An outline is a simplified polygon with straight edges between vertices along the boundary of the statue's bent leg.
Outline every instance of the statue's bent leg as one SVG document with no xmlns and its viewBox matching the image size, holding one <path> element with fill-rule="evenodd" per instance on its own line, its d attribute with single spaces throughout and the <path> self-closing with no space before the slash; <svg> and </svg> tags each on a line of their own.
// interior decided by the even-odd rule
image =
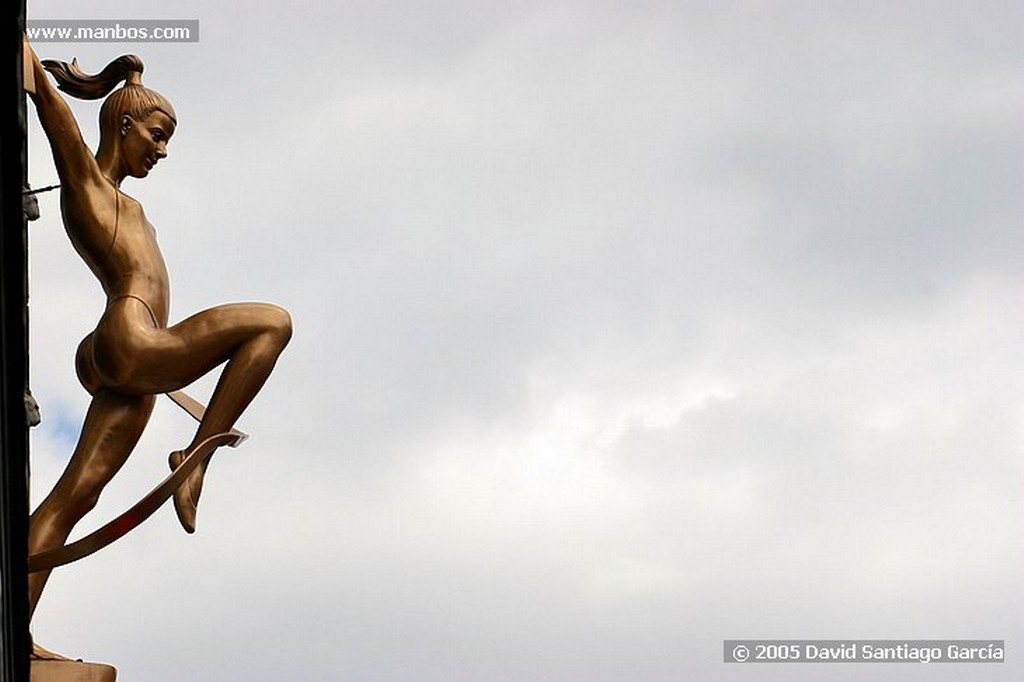
<svg viewBox="0 0 1024 682">
<path fill-rule="evenodd" d="M 241 303 L 220 306 L 198 313 L 167 329 L 147 328 L 139 322 L 140 316 L 112 316 L 96 337 L 96 363 L 122 392 L 159 393 L 175 390 L 187 385 L 226 362 L 193 440 L 183 450 L 171 453 L 170 464 L 173 469 L 180 462 L 183 452 L 190 450 L 209 437 L 229 431 L 263 385 L 291 336 L 291 319 L 287 312 L 273 304 Z M 176 513 L 187 532 L 194 532 L 196 508 L 207 464 L 205 460 L 183 484 L 174 498 Z M 128 298 L 117 305 L 140 305 Z"/>
<path fill-rule="evenodd" d="M 136 445 L 150 417 L 155 400 L 154 395 L 128 396 L 101 389 L 94 396 L 86 417 L 78 443 L 65 470 L 51 491 L 31 516 L 28 543 L 29 555 L 62 546 L 79 520 L 95 506 L 104 487 L 121 468 Z M 49 576 L 49 571 L 40 571 L 29 576 L 30 614 L 34 609 Z"/>
<path fill-rule="evenodd" d="M 247 338 L 234 348 L 222 372 L 193 440 L 185 450 L 190 450 L 207 438 L 230 429 L 264 384 L 291 335 L 291 319 L 283 309 L 263 304 L 240 304 L 236 306 L 225 306 L 208 312 L 214 315 L 222 315 L 224 322 L 237 315 L 246 321 L 243 327 L 250 330 Z M 209 457 L 189 477 L 174 495 L 174 506 L 181 525 L 188 532 L 194 532 L 198 502 Z M 173 452 L 168 461 L 173 469 L 181 460 L 183 452 Z"/>
</svg>

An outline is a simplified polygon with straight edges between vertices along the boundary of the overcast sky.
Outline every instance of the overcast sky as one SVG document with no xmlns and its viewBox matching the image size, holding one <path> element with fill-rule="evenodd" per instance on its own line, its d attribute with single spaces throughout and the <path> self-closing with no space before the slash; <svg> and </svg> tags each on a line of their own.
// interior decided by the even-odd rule
<svg viewBox="0 0 1024 682">
<path fill-rule="evenodd" d="M 126 51 L 146 60 L 145 82 L 173 101 L 180 121 L 167 158 L 146 180 L 125 182 L 157 229 L 173 280 L 172 319 L 230 300 L 267 300 L 291 310 L 296 335 L 266 387 L 239 424 L 252 439 L 217 455 L 207 477 L 194 537 L 182 532 L 169 505 L 123 541 L 54 574 L 33 626 L 39 643 L 68 655 L 114 663 L 122 680 L 653 681 L 704 680 L 1019 680 L 1024 672 L 1024 192 L 1024 5 L 1018 2 L 684 2 L 522 1 L 215 3 L 30 0 L 29 19 L 199 19 L 198 44 L 38 44 L 40 57 L 72 58 L 92 72 Z M 45 416 L 32 439 L 34 500 L 48 491 L 72 451 L 88 400 L 74 377 L 73 351 L 104 309 L 103 294 L 62 233 L 56 193 L 41 196 L 43 219 L 31 225 L 32 384 Z M 1010 660 L 998 666 L 744 666 L 722 664 L 722 640 L 742 638 L 1005 638 Z M 164 399 L 136 452 L 76 537 L 125 509 L 165 475 L 167 454 L 191 440 L 193 424 Z M 36 187 L 57 182 L 49 151 L 33 114 L 29 176 Z M 97 103 L 73 104 L 88 141 L 97 140 Z"/>
</svg>

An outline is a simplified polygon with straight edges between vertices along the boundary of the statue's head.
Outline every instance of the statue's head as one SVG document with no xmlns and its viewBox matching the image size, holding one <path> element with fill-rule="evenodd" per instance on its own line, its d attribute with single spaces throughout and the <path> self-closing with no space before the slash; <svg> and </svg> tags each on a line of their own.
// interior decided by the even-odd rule
<svg viewBox="0 0 1024 682">
<path fill-rule="evenodd" d="M 47 60 L 42 63 L 54 76 L 61 90 L 81 99 L 97 99 L 107 96 L 100 109 L 100 149 L 109 148 L 120 154 L 130 176 L 145 177 L 155 163 L 166 155 L 166 145 L 178 123 L 173 107 L 164 96 L 142 84 L 143 61 L 135 55 L 124 55 L 111 62 L 97 75 L 88 75 L 79 68 L 75 59 L 70 63 Z M 122 88 L 115 87 L 123 82 Z"/>
</svg>

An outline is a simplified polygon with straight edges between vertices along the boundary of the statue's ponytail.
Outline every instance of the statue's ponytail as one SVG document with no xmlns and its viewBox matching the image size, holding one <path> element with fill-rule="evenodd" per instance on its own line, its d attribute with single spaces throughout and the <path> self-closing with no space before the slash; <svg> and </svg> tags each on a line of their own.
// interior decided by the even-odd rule
<svg viewBox="0 0 1024 682">
<path fill-rule="evenodd" d="M 76 59 L 69 63 L 56 60 L 46 60 L 41 63 L 56 79 L 59 89 L 76 98 L 90 100 L 101 99 L 111 92 L 119 83 L 124 82 L 128 85 L 141 85 L 141 75 L 145 69 L 142 61 L 137 55 L 123 55 L 111 62 L 98 74 L 90 75 L 81 70 Z"/>
</svg>

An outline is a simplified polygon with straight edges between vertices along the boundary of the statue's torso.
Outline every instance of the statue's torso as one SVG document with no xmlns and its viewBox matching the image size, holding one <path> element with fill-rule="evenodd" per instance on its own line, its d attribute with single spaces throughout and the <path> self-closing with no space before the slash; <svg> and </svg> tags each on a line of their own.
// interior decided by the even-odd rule
<svg viewBox="0 0 1024 682">
<path fill-rule="evenodd" d="M 169 310 L 169 278 L 166 266 L 157 242 L 154 228 L 147 220 L 140 203 L 117 190 L 116 198 L 112 192 L 106 192 L 101 196 L 88 197 L 88 209 L 81 210 L 62 200 L 62 212 L 66 229 L 76 250 L 97 277 L 109 301 L 129 296 L 140 298 L 148 305 L 160 326 L 166 326 Z"/>
</svg>

